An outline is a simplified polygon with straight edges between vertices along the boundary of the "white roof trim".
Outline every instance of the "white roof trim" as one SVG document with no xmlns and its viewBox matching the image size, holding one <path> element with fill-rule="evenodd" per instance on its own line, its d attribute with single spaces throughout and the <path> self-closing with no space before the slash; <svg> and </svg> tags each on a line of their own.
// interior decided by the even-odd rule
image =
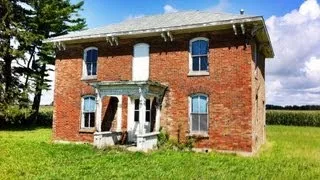
<svg viewBox="0 0 320 180">
<path fill-rule="evenodd" d="M 147 29 L 135 31 L 124 31 L 109 33 L 105 33 L 86 35 L 81 36 L 65 37 L 67 38 L 61 37 L 62 38 L 57 37 L 48 39 L 44 41 L 45 43 L 50 42 L 62 42 L 67 41 L 78 40 L 96 38 L 101 38 L 111 36 L 118 36 L 131 35 L 148 34 L 157 32 L 170 31 L 174 31 L 179 30 L 196 28 L 203 27 L 210 27 L 215 26 L 232 24 L 237 23 L 242 23 L 258 21 L 263 21 L 263 17 L 261 16 L 257 16 L 255 17 L 249 17 L 238 19 L 227 20 L 204 23 L 195 24 L 182 26 L 174 26 L 163 28 Z"/>
</svg>

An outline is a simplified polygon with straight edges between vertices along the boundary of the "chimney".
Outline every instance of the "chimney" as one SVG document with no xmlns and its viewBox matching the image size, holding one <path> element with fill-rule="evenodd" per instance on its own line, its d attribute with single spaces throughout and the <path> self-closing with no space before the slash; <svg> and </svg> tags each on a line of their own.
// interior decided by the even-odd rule
<svg viewBox="0 0 320 180">
<path fill-rule="evenodd" d="M 241 9 L 240 12 L 241 15 L 245 14 L 244 13 L 244 9 Z"/>
</svg>

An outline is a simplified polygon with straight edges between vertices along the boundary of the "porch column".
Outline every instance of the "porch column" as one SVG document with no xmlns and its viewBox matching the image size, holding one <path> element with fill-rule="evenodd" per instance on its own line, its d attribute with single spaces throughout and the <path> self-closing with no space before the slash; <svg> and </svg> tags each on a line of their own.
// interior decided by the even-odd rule
<svg viewBox="0 0 320 180">
<path fill-rule="evenodd" d="M 160 128 L 160 107 L 159 103 L 156 107 L 156 113 L 155 128 L 155 132 L 159 132 Z"/>
<path fill-rule="evenodd" d="M 101 124 L 102 118 L 101 120 L 102 106 L 102 99 L 98 90 L 96 90 L 96 114 L 95 113 L 96 119 L 96 130 L 97 132 L 101 132 Z"/>
<path fill-rule="evenodd" d="M 146 99 L 143 94 L 141 88 L 139 90 L 140 93 L 140 97 L 139 101 L 140 99 L 139 110 L 139 134 L 142 135 L 145 133 L 145 124 L 146 108 Z"/>
<path fill-rule="evenodd" d="M 122 130 L 122 95 L 118 96 L 117 97 L 119 101 L 118 103 L 117 114 L 117 120 L 116 131 L 119 132 Z"/>
</svg>

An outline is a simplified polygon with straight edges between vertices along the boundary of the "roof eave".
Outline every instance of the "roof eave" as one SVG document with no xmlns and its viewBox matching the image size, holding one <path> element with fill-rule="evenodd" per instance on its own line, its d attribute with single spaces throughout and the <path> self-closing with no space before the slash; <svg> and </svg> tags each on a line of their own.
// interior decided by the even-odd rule
<svg viewBox="0 0 320 180">
<path fill-rule="evenodd" d="M 203 23 L 189 25 L 170 27 L 149 29 L 147 29 L 135 31 L 126 31 L 109 33 L 105 33 L 86 35 L 82 36 L 66 37 L 60 37 L 62 38 L 57 37 L 51 38 L 44 41 L 45 43 L 56 42 L 63 42 L 81 40 L 85 39 L 100 38 L 113 36 L 122 37 L 120 36 L 137 35 L 135 36 L 140 35 L 142 36 L 148 34 L 161 32 L 168 31 L 176 31 L 184 29 L 190 29 L 202 27 L 208 27 L 224 25 L 250 22 L 259 21 L 263 20 L 262 16 L 256 16 L 254 17 L 249 17 L 238 19 L 228 20 Z"/>
</svg>

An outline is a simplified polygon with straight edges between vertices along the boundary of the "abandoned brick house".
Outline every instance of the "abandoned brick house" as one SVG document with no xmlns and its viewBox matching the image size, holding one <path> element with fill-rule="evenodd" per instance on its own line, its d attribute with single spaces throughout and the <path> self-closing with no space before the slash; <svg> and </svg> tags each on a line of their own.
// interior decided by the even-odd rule
<svg viewBox="0 0 320 180">
<path fill-rule="evenodd" d="M 137 18 L 99 28 L 90 29 L 71 33 L 53 38 L 47 41 L 55 43 L 59 50 L 56 56 L 54 106 L 53 139 L 59 141 L 77 141 L 93 143 L 96 147 L 125 143 L 130 144 L 141 150 L 152 149 L 157 143 L 157 136 L 161 128 L 169 133 L 170 137 L 182 142 L 191 137 L 195 140 L 194 147 L 201 149 L 209 149 L 234 152 L 254 153 L 265 141 L 265 58 L 272 58 L 274 55 L 263 17 L 259 16 L 240 15 L 195 11 L 185 11 Z"/>
</svg>

